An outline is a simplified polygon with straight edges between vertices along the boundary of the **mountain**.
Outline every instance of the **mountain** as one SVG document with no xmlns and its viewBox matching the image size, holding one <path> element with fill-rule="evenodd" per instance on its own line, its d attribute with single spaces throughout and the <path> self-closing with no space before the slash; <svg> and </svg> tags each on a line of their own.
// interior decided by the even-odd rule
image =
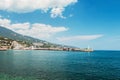
<svg viewBox="0 0 120 80">
<path fill-rule="evenodd" d="M 8 38 L 9 39 L 17 41 L 24 41 L 31 44 L 32 43 L 37 43 L 35 42 L 39 43 L 43 43 L 45 47 L 51 47 L 49 46 L 60 47 L 68 47 L 75 48 L 72 46 L 70 46 L 58 44 L 52 43 L 42 40 L 31 37 L 27 36 L 24 36 L 13 31 L 4 27 L 0 26 L 0 37 Z"/>
<path fill-rule="evenodd" d="M 45 42 L 46 42 L 46 41 L 34 38 L 28 36 L 24 36 L 13 31 L 9 29 L 5 28 L 1 26 L 0 27 L 0 36 L 8 38 L 13 40 L 20 41 L 24 41 L 33 43 L 34 42 L 43 42 L 41 43 Z"/>
</svg>

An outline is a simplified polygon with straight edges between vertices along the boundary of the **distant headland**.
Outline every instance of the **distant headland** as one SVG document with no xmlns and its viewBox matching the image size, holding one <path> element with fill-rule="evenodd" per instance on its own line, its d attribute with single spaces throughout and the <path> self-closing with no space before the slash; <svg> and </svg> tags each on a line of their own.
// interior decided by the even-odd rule
<svg viewBox="0 0 120 80">
<path fill-rule="evenodd" d="M 24 36 L 20 34 L 16 33 L 15 32 L 10 30 L 3 27 L 0 27 L 0 50 L 10 50 L 8 49 L 16 50 L 46 50 L 61 51 L 79 51 L 90 52 L 94 50 L 91 48 L 82 48 L 84 49 L 68 46 L 56 44 L 41 40 L 33 38 L 28 36 Z"/>
</svg>

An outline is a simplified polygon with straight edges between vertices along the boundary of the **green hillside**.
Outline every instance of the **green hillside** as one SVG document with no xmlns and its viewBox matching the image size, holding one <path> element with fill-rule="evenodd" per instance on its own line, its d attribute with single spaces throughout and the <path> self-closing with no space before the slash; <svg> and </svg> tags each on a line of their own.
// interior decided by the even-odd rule
<svg viewBox="0 0 120 80">
<path fill-rule="evenodd" d="M 30 43 L 35 42 L 47 42 L 45 41 L 33 38 L 28 36 L 24 36 L 13 31 L 6 28 L 0 26 L 0 36 L 2 36 L 13 40 L 20 41 L 32 42 Z"/>
</svg>

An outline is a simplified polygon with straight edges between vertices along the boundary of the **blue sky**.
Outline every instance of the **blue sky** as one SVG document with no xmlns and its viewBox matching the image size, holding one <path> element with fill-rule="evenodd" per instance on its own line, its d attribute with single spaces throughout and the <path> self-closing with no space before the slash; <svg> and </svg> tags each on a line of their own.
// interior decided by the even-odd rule
<svg viewBox="0 0 120 80">
<path fill-rule="evenodd" d="M 14 31 L 23 35 L 27 35 L 30 36 L 44 40 L 56 43 L 70 45 L 79 47 L 83 48 L 89 46 L 95 49 L 106 50 L 120 50 L 120 26 L 120 1 L 118 0 L 65 0 L 50 0 L 43 0 L 45 1 L 39 0 L 35 1 L 31 0 L 1 0 L 0 5 L 0 25 L 10 29 Z"/>
</svg>

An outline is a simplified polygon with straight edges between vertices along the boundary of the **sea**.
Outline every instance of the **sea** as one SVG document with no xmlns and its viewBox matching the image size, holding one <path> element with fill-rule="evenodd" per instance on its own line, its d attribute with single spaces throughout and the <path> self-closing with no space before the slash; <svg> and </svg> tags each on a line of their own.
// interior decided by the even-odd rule
<svg viewBox="0 0 120 80">
<path fill-rule="evenodd" d="M 33 50 L 8 50 L 6 51 L 0 51 L 0 80 L 120 80 L 120 51 L 106 51 L 108 50 L 101 51 L 85 52 L 81 52 L 63 51 L 51 51 Z"/>
</svg>

